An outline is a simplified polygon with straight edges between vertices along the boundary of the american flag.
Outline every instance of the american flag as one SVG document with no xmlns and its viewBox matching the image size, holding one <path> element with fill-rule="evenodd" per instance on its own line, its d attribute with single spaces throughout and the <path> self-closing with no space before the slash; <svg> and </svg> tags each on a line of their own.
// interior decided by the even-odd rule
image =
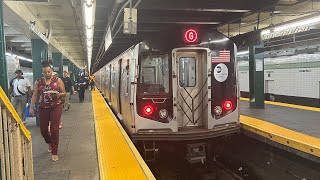
<svg viewBox="0 0 320 180">
<path fill-rule="evenodd" d="M 230 51 L 228 50 L 220 50 L 218 55 L 214 55 L 213 53 L 212 58 L 212 63 L 223 62 L 230 62 Z"/>
</svg>

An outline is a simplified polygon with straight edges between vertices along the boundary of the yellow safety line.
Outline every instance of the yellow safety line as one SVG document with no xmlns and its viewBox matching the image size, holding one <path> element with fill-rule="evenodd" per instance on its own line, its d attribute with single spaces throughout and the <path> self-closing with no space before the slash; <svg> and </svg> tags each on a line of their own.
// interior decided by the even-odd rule
<svg viewBox="0 0 320 180">
<path fill-rule="evenodd" d="M 107 179 L 155 179 L 152 173 L 144 161 L 128 136 L 117 120 L 101 95 L 98 91 L 92 91 L 92 98 L 94 113 L 95 127 L 98 158 L 100 175 L 100 179 L 104 180 Z"/>
<path fill-rule="evenodd" d="M 268 122 L 250 117 L 241 115 L 240 117 L 240 121 L 243 128 L 249 131 L 269 139 L 272 141 L 282 144 L 301 151 L 315 156 L 320 157 L 320 139 L 287 129 Z"/>
<path fill-rule="evenodd" d="M 299 109 L 312 111 L 319 112 L 320 112 L 320 108 L 312 107 L 297 105 L 292 104 L 284 103 L 269 101 L 265 101 L 266 104 L 276 105 L 278 106 L 282 106 L 286 107 Z M 240 100 L 247 101 L 249 101 L 249 98 L 244 98 L 240 97 Z"/>
<path fill-rule="evenodd" d="M 0 89 L 0 98 L 1 100 L 12 115 L 14 120 L 20 125 L 20 128 L 24 135 L 27 139 L 29 142 L 31 139 L 31 134 L 27 129 L 20 118 L 16 111 L 12 105 L 10 101 L 3 90 L 1 86 Z"/>
</svg>

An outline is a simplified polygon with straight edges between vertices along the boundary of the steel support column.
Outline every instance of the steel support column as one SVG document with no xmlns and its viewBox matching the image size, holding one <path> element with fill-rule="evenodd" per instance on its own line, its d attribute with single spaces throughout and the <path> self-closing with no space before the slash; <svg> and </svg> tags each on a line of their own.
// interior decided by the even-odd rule
<svg viewBox="0 0 320 180">
<path fill-rule="evenodd" d="M 31 39 L 32 49 L 32 57 L 33 63 L 32 61 L 33 77 L 34 81 L 42 77 L 42 65 L 41 63 L 48 60 L 48 44 L 42 40 L 40 39 Z M 39 125 L 39 121 L 37 113 L 37 105 L 38 107 L 37 103 L 35 106 L 36 110 L 35 114 L 36 116 L 36 123 L 38 127 Z"/>
<path fill-rule="evenodd" d="M 264 59 L 263 52 L 264 50 L 263 45 L 255 45 L 249 47 L 249 86 L 250 108 L 256 108 L 260 109 L 264 108 L 264 101 L 265 97 L 264 92 Z"/>
<path fill-rule="evenodd" d="M 62 77 L 63 68 L 63 64 L 62 53 L 57 52 L 59 53 L 54 52 L 56 53 L 52 53 L 53 64 L 54 70 L 58 75 L 58 77 Z"/>
<path fill-rule="evenodd" d="M 0 85 L 5 92 L 7 95 L 8 93 L 8 82 L 7 71 L 6 54 L 6 47 L 4 31 L 3 14 L 3 0 L 0 0 L 0 52 L 1 50 L 0 59 Z"/>
</svg>

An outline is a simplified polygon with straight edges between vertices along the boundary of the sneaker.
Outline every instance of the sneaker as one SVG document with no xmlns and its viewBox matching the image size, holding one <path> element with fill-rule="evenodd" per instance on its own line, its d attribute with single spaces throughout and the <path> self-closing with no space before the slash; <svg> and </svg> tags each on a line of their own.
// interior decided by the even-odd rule
<svg viewBox="0 0 320 180">
<path fill-rule="evenodd" d="M 58 162 L 58 155 L 52 155 L 52 161 L 56 162 L 57 160 Z"/>
</svg>

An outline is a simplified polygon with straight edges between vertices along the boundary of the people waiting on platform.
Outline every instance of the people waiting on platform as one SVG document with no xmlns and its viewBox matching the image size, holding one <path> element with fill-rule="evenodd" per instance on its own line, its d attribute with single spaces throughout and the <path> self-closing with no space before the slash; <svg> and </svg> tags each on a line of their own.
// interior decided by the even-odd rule
<svg viewBox="0 0 320 180">
<path fill-rule="evenodd" d="M 82 74 L 78 79 L 77 81 L 78 87 L 79 101 L 82 102 L 84 101 L 84 94 L 87 87 L 87 80 L 86 80 L 84 75 Z"/>
<path fill-rule="evenodd" d="M 19 104 L 21 108 L 21 112 L 20 117 L 24 124 L 26 123 L 26 105 L 28 101 L 29 97 L 30 99 L 32 94 L 31 91 L 31 85 L 28 79 L 24 78 L 23 76 L 23 72 L 20 70 L 16 70 L 15 73 L 16 77 L 11 80 L 10 82 L 10 86 L 8 91 L 9 93 L 9 97 L 11 94 L 11 102 L 13 106 L 16 110 L 17 111 Z"/>
<path fill-rule="evenodd" d="M 45 141 L 49 146 L 48 152 L 52 152 L 52 161 L 57 161 L 58 159 L 59 130 L 59 125 L 62 113 L 62 108 L 63 106 L 62 101 L 62 97 L 66 97 L 66 93 L 63 81 L 59 78 L 53 75 L 53 71 L 51 65 L 46 61 L 42 63 L 42 69 L 43 77 L 36 80 L 34 87 L 34 91 L 31 102 L 30 109 L 30 115 L 34 117 L 34 104 L 36 103 L 38 94 L 40 98 L 39 100 L 38 115 L 40 123 L 40 127 L 41 133 Z M 49 123 L 50 121 L 50 134 L 48 129 Z"/>
</svg>

